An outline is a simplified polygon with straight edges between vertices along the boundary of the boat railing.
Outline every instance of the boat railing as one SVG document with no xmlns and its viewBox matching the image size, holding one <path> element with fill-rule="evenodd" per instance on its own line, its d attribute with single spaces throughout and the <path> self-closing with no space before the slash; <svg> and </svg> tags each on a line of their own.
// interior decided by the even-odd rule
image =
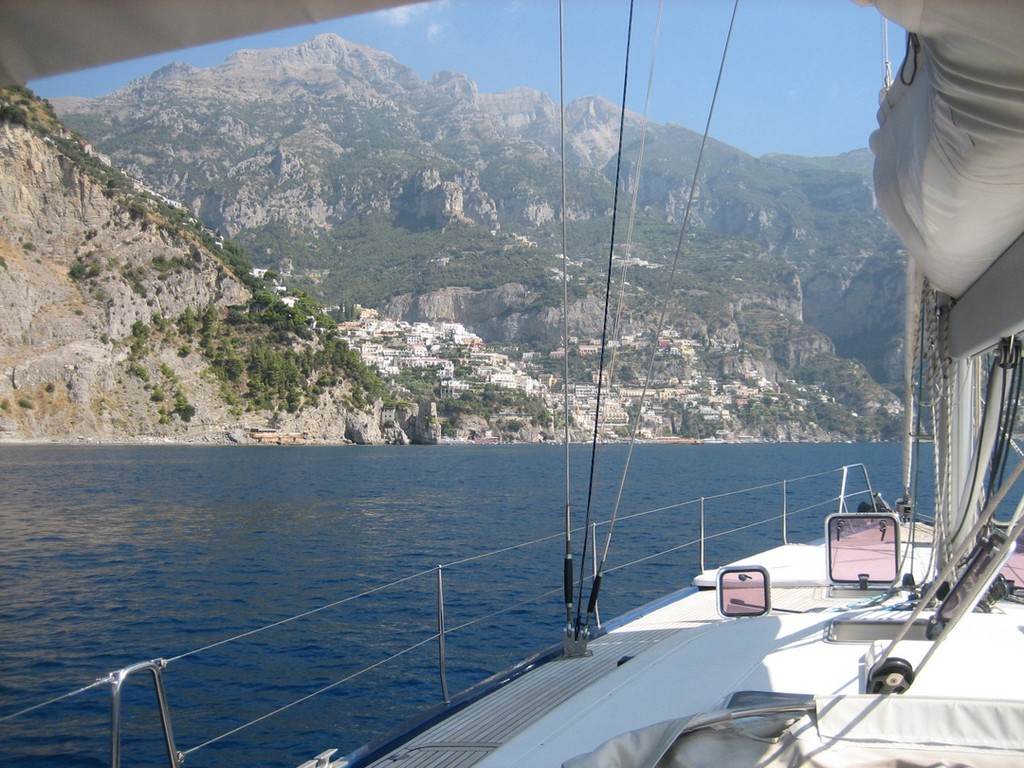
<svg viewBox="0 0 1024 768">
<path fill-rule="evenodd" d="M 525 634 L 539 625 L 555 627 L 553 605 L 562 603 L 561 574 L 548 573 L 564 540 L 560 531 L 429 567 L 416 572 L 171 657 L 130 664 L 90 684 L 0 718 L 0 729 L 24 715 L 104 687 L 110 687 L 110 766 L 120 768 L 123 708 L 121 691 L 126 679 L 139 672 L 149 672 L 154 684 L 164 745 L 172 768 L 178 768 L 195 753 L 324 694 L 420 654 L 429 657 L 416 661 L 418 675 L 393 676 L 394 680 L 424 679 L 431 665 L 440 676 L 440 692 L 432 700 L 448 703 L 453 658 L 459 662 L 456 675 L 461 690 L 521 660 L 522 638 L 506 644 L 495 638 L 513 637 L 516 620 Z M 681 587 L 678 575 L 706 569 L 710 555 L 717 566 L 767 547 L 773 539 L 785 545 L 795 533 L 805 542 L 823 537 L 822 521 L 830 512 L 843 511 L 874 497 L 864 465 L 849 465 L 833 470 L 698 498 L 618 516 L 616 535 L 633 533 L 639 541 L 623 547 L 623 560 L 605 569 L 631 597 L 624 610 L 644 601 L 641 588 L 651 588 L 648 573 L 630 579 L 622 575 L 654 565 L 660 570 L 668 559 L 671 584 L 659 586 L 649 599 Z M 382 637 L 399 645 L 374 658 L 365 658 L 332 681 L 301 692 L 287 703 L 182 750 L 176 745 L 164 686 L 168 671 L 191 658 L 303 622 L 328 617 L 330 625 L 348 630 L 348 647 L 360 645 L 379 650 Z M 399 592 L 405 601 L 411 591 L 421 593 L 425 607 L 420 625 L 404 615 L 399 626 L 375 633 L 376 642 L 361 642 L 374 633 L 369 628 L 341 622 L 336 614 L 348 607 L 357 610 L 357 617 L 366 616 L 365 602 Z M 488 579 L 479 572 L 498 559 L 514 556 L 526 563 L 498 600 L 497 590 L 480 588 Z M 719 543 L 734 538 L 746 539 L 746 551 L 734 550 Z M 545 624 L 527 610 L 542 605 L 551 620 Z M 430 695 L 419 690 L 416 709 L 430 703 Z M 596 523 L 590 537 L 593 542 L 610 521 Z M 838 472 L 840 493 L 820 492 L 827 484 L 834 488 Z M 482 631 L 486 643 L 467 636 Z M 737 510 L 764 510 L 759 514 L 739 514 Z M 608 607 L 607 590 L 601 601 Z M 400 720 L 412 712 L 395 714 Z M 436 654 L 427 652 L 436 643 Z"/>
<path fill-rule="evenodd" d="M 849 485 L 852 481 L 850 476 L 857 470 L 859 470 L 868 494 L 868 501 L 864 502 L 873 507 L 875 497 L 871 485 L 866 466 L 862 464 L 844 466 L 841 471 L 842 473 L 840 490 L 839 494 L 840 506 L 839 512 L 851 512 L 848 502 L 851 496 L 848 492 Z M 854 494 L 855 497 L 860 494 Z"/>
</svg>

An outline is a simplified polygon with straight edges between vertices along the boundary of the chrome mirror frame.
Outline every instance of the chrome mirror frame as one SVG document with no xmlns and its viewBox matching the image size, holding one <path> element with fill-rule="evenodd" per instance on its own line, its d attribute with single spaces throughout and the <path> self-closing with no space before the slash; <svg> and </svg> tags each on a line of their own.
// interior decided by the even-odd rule
<svg viewBox="0 0 1024 768">
<path fill-rule="evenodd" d="M 766 568 L 759 566 L 728 566 L 719 570 L 717 577 L 717 598 L 719 614 L 726 618 L 752 617 L 766 615 L 771 611 L 770 586 L 770 578 Z"/>
<path fill-rule="evenodd" d="M 832 585 L 853 586 L 865 589 L 869 587 L 888 586 L 896 582 L 899 576 L 900 540 L 900 526 L 896 514 L 871 512 L 867 513 L 838 513 L 830 515 L 825 522 L 828 579 Z"/>
</svg>

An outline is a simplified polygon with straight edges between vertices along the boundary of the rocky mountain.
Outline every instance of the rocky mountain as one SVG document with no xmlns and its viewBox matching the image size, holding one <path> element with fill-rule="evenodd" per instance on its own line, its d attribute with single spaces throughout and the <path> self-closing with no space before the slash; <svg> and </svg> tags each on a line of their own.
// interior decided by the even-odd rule
<svg viewBox="0 0 1024 768">
<path fill-rule="evenodd" d="M 205 225 L 243 244 L 255 264 L 275 268 L 326 303 L 382 306 L 407 318 L 460 320 L 486 338 L 546 345 L 556 343 L 559 293 L 551 278 L 560 253 L 559 110 L 550 97 L 526 88 L 484 95 L 466 75 L 442 71 L 426 82 L 390 55 L 326 34 L 293 48 L 237 52 L 216 68 L 170 65 L 106 97 L 56 103 L 62 117 L 131 174 L 195 211 Z M 679 304 L 677 324 L 694 325 L 696 314 L 730 313 L 729 305 L 768 302 L 796 279 L 800 299 L 789 307 L 792 319 L 833 338 L 839 355 L 858 356 L 880 381 L 899 381 L 888 365 L 900 331 L 890 297 L 903 278 L 895 241 L 874 209 L 868 151 L 817 159 L 773 155 L 757 158 L 711 140 L 695 190 L 690 187 L 700 136 L 676 124 L 648 126 L 640 178 L 640 117 L 626 114 L 622 197 L 639 203 L 630 256 L 663 267 L 674 252 L 684 211 L 692 199 L 686 260 L 708 263 L 719 306 Z M 597 304 L 590 297 L 603 285 L 620 111 L 599 98 L 574 101 L 567 109 L 569 257 L 577 263 L 577 334 L 591 334 Z M 638 321 L 658 302 L 649 278 L 628 302 Z M 775 264 L 743 276 L 743 289 L 725 273 L 729 261 Z M 737 317 L 738 334 L 750 335 L 742 317 Z"/>
<path fill-rule="evenodd" d="M 273 414 L 277 428 L 325 430 L 324 439 L 401 440 L 417 432 L 417 414 L 376 411 L 357 370 L 340 390 L 322 384 L 346 379 L 314 367 L 350 363 L 338 350 L 315 350 L 299 316 L 273 309 L 266 290 L 247 281 L 234 242 L 244 246 L 247 257 L 327 305 L 376 307 L 398 319 L 461 322 L 489 342 L 545 351 L 561 344 L 561 249 L 558 109 L 549 96 L 527 89 L 483 95 L 467 76 L 445 72 L 425 81 L 389 55 L 326 34 L 291 49 L 237 52 L 217 68 L 171 65 L 104 98 L 57 102 L 62 117 L 88 139 L 76 139 L 58 126 L 30 131 L 55 168 L 35 212 L 17 213 L 29 194 L 5 190 L 28 185 L 37 162 L 11 162 L 4 188 L 13 214 L 3 235 L 22 282 L 0 286 L 4 300 L 43 285 L 43 267 L 67 295 L 60 321 L 102 361 L 104 397 L 134 402 L 120 429 L 140 417 L 146 435 L 199 434 L 198 423 L 221 424 L 255 410 Z M 669 293 L 667 328 L 698 345 L 702 375 L 726 379 L 756 371 L 764 380 L 831 384 L 851 413 L 887 410 L 892 397 L 871 381 L 897 382 L 902 266 L 892 237 L 874 210 L 867 151 L 831 158 L 755 157 L 711 140 L 698 178 L 692 178 L 700 137 L 677 125 L 649 125 L 641 149 L 639 116 L 627 114 L 621 163 L 617 163 L 618 109 L 599 98 L 578 99 L 567 108 L 569 327 L 571 336 L 589 340 L 601 335 L 606 264 L 610 261 L 624 289 L 613 301 L 620 334 L 643 336 Z M 10 326 L 10 383 L 3 415 L 18 434 L 45 434 L 37 401 L 14 390 L 30 381 L 50 396 L 69 379 L 24 378 L 37 363 L 31 327 L 45 328 L 38 309 L 18 309 L 24 327 Z M 612 253 L 608 245 L 616 168 L 622 171 L 620 198 L 638 200 L 626 243 L 623 213 Z M 87 436 L 115 433 L 93 401 Z M 216 340 L 182 317 L 209 317 L 220 316 Z M 19 122 L 7 120 L 4 151 L 16 157 Z M 253 357 L 263 343 L 290 345 L 270 362 Z M 54 199 L 81 197 L 65 218 L 53 220 Z M 660 371 L 668 380 L 694 374 L 672 363 Z M 64 351 L 56 356 L 66 371 L 79 364 Z M 689 206 L 691 219 L 681 239 L 681 219 Z M 75 295 L 89 306 L 72 308 Z M 233 323 L 250 323 L 236 335 Z"/>
<path fill-rule="evenodd" d="M 387 410 L 358 379 L 366 367 L 345 356 L 346 348 L 288 326 L 290 317 L 274 315 L 234 248 L 197 222 L 185 208 L 137 187 L 85 141 L 66 131 L 44 104 L 19 89 L 0 89 L 0 363 L 0 438 L 95 440 L 224 440 L 247 441 L 247 427 L 265 427 L 337 442 L 437 442 L 415 408 Z"/>
</svg>

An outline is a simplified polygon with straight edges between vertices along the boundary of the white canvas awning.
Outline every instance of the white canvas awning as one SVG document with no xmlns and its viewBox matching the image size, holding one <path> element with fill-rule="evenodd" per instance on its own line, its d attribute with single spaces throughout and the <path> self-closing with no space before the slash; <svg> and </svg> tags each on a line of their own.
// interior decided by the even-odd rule
<svg viewBox="0 0 1024 768">
<path fill-rule="evenodd" d="M 219 0 L 211 3 L 200 0 L 6 0 L 0 0 L 0 85 L 23 84 L 30 80 L 168 51 L 361 13 L 410 4 L 410 0 Z"/>
</svg>

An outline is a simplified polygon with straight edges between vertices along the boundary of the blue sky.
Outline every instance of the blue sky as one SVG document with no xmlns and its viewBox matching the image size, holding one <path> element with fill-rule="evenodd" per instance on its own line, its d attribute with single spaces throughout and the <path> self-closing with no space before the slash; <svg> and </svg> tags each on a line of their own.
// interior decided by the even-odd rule
<svg viewBox="0 0 1024 768">
<path fill-rule="evenodd" d="M 857 7 L 849 0 L 741 0 L 711 131 L 711 135 L 757 156 L 771 151 L 821 157 L 867 146 L 873 128 L 883 69 L 881 17 L 873 9 Z M 558 98 L 558 4 L 553 0 L 443 0 L 204 46 L 29 83 L 41 97 L 106 94 L 175 60 L 213 67 L 236 49 L 292 46 L 326 31 L 391 53 L 425 80 L 441 69 L 462 72 L 474 80 L 482 92 L 499 92 L 526 85 Z M 650 116 L 655 122 L 675 122 L 695 130 L 703 130 L 732 10 L 729 0 L 666 0 L 655 54 Z M 621 100 L 628 4 L 625 0 L 565 0 L 567 98 L 599 94 L 618 104 Z M 654 0 L 636 0 L 627 104 L 642 113 L 646 97 L 659 4 Z M 903 30 L 889 26 L 890 56 L 897 68 L 903 51 Z"/>
</svg>

